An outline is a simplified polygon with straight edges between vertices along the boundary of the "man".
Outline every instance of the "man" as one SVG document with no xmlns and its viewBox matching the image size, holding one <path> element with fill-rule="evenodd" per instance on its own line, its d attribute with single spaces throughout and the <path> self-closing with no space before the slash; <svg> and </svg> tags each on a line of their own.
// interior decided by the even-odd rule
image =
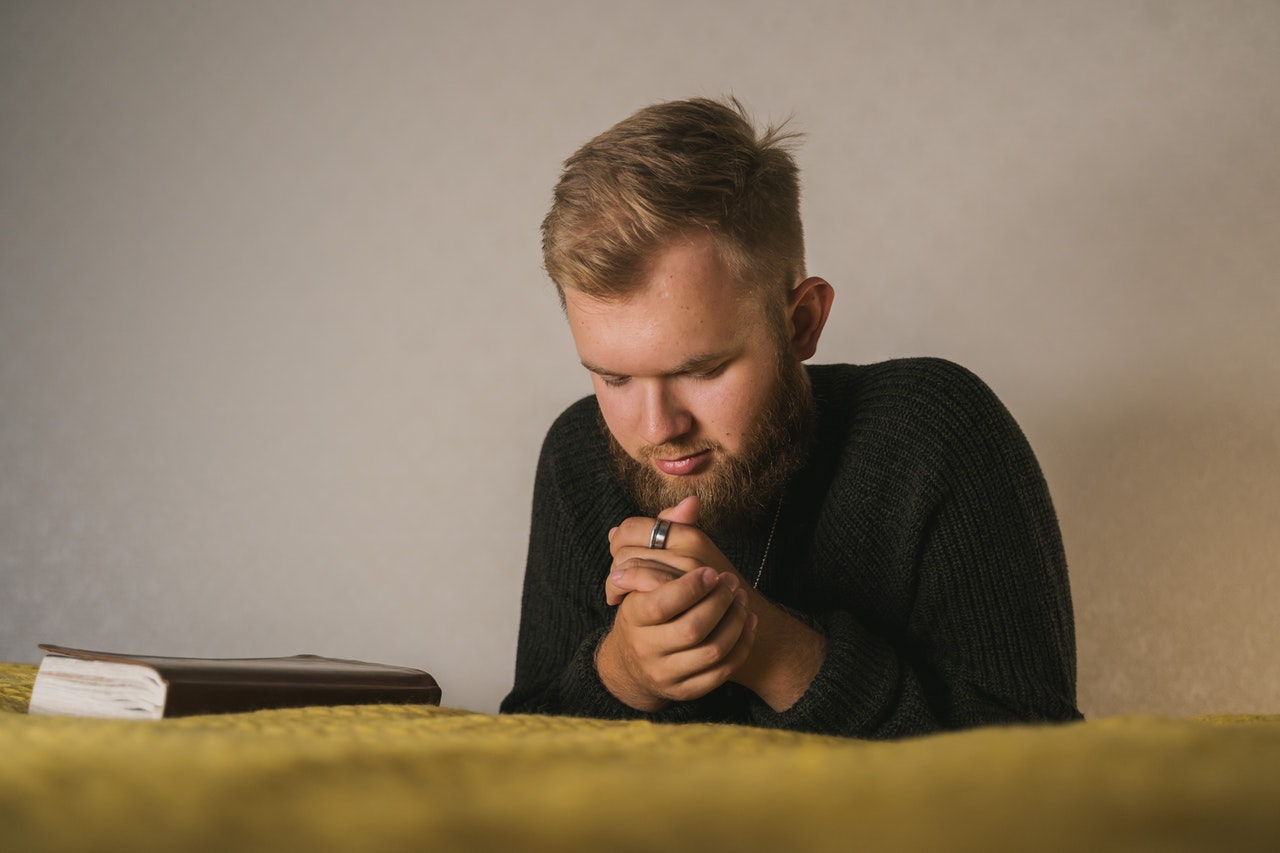
<svg viewBox="0 0 1280 853">
<path fill-rule="evenodd" d="M 804 273 L 798 173 L 785 135 L 772 128 L 758 136 L 740 104 L 694 99 L 644 108 L 587 144 L 567 161 L 543 229 L 545 268 L 557 286 L 581 362 L 590 373 L 596 395 L 573 404 L 550 429 L 538 465 L 514 686 L 501 710 L 677 721 L 720 721 L 864 737 L 892 737 L 999 722 L 1077 719 L 1073 622 L 1064 551 L 1047 488 L 1027 442 L 1006 410 L 976 376 L 938 359 L 808 367 L 834 300 L 830 283 Z"/>
</svg>

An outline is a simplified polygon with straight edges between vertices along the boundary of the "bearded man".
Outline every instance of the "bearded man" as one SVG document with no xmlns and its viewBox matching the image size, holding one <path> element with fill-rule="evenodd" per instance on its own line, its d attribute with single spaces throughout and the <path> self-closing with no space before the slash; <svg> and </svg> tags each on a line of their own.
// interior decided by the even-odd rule
<svg viewBox="0 0 1280 853">
<path fill-rule="evenodd" d="M 648 106 L 587 143 L 567 161 L 543 227 L 544 263 L 560 294 L 580 359 L 596 393 L 570 407 L 548 431 L 537 472 L 514 685 L 501 710 L 676 722 L 713 721 L 878 738 L 1004 722 L 1076 719 L 1074 631 L 1065 557 L 1047 486 L 1025 438 L 993 393 L 969 371 L 938 359 L 907 359 L 871 365 L 809 366 L 834 299 L 830 283 L 805 274 L 798 173 L 787 136 L 775 127 L 758 134 L 740 103 L 695 99 Z"/>
</svg>

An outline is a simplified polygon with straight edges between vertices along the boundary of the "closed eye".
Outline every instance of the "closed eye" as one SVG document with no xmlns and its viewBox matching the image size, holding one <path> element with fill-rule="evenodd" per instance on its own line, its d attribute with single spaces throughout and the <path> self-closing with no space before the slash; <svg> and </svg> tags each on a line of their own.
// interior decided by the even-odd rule
<svg viewBox="0 0 1280 853">
<path fill-rule="evenodd" d="M 727 367 L 729 362 L 725 361 L 718 364 L 708 369 L 693 371 L 689 371 L 687 375 L 696 380 L 708 380 L 714 378 L 722 373 Z"/>
</svg>

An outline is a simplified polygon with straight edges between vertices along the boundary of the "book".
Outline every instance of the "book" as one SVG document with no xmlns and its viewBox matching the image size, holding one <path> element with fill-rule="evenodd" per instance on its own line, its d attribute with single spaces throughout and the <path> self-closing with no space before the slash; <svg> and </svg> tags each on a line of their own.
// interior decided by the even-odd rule
<svg viewBox="0 0 1280 853">
<path fill-rule="evenodd" d="M 29 714 L 135 719 L 155 719 L 201 714 L 244 712 L 272 708 L 353 704 L 439 704 L 442 691 L 433 677 L 420 669 L 308 655 L 267 658 L 220 659 L 123 654 L 39 644 L 46 653 L 35 678 L 29 706 Z"/>
</svg>

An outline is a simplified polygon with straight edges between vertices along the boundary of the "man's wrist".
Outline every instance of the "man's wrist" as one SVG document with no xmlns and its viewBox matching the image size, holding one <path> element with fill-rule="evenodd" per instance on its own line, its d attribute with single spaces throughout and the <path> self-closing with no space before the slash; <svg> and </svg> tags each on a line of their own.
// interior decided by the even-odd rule
<svg viewBox="0 0 1280 853">
<path fill-rule="evenodd" d="M 792 615 L 785 609 L 774 604 L 759 594 L 752 592 L 751 608 L 759 620 L 755 645 L 748 660 L 733 679 L 753 691 L 775 711 L 780 713 L 792 707 L 806 692 L 825 661 L 827 640 L 824 635 L 806 622 Z"/>
</svg>

